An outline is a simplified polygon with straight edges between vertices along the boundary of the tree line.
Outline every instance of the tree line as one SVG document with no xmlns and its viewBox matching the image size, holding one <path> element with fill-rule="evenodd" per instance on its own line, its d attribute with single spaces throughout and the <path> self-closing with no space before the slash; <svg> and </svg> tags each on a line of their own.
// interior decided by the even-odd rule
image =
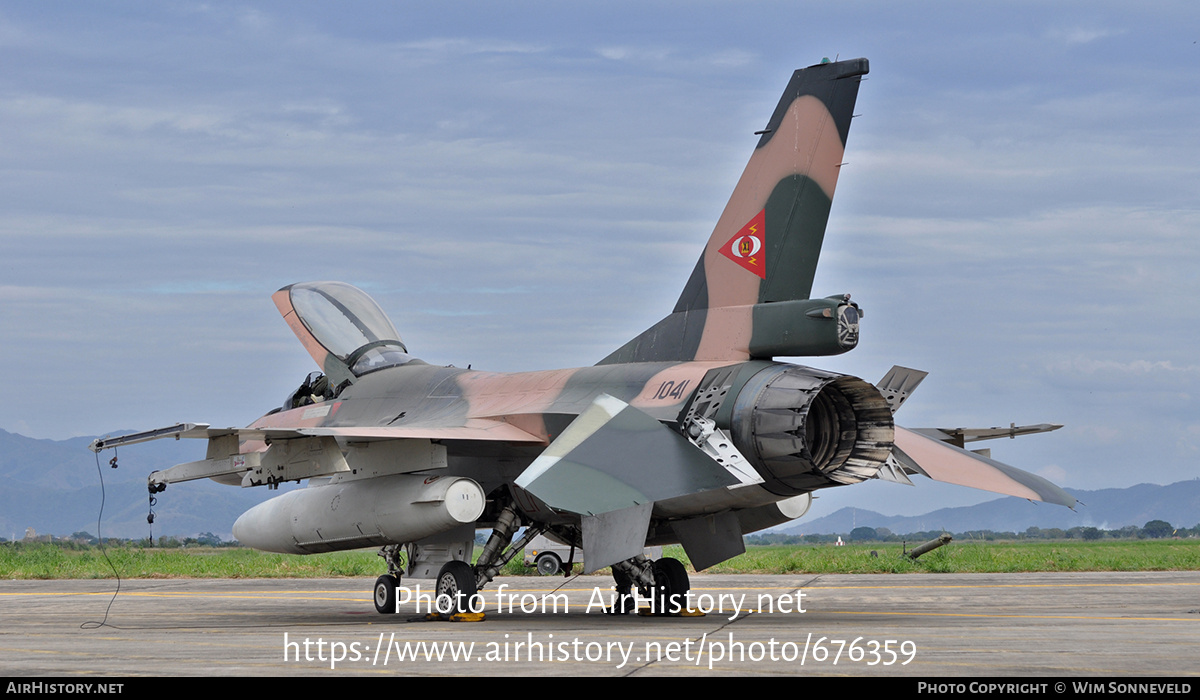
<svg viewBox="0 0 1200 700">
<path fill-rule="evenodd" d="M 1149 520 L 1142 528 L 1133 525 L 1115 529 L 1077 526 L 1068 529 L 1031 527 L 1020 533 L 1008 531 L 977 530 L 949 533 L 959 540 L 991 541 L 1050 540 L 1077 540 L 1094 541 L 1108 539 L 1126 540 L 1200 537 L 1200 523 L 1191 528 L 1177 528 L 1164 520 Z M 845 542 L 921 542 L 937 538 L 946 531 L 940 530 L 931 530 L 897 534 L 885 527 L 857 527 L 847 533 L 819 534 L 799 534 L 767 533 L 746 536 L 745 541 L 747 545 L 816 544 L 835 543 L 840 539 Z"/>
<path fill-rule="evenodd" d="M 193 547 L 237 547 L 241 545 L 235 540 L 224 540 L 209 531 L 193 536 L 161 536 L 155 539 L 145 538 L 126 538 L 104 537 L 104 545 L 109 546 L 135 546 L 147 548 L 162 548 L 167 549 Z M 100 539 L 86 531 L 78 531 L 67 537 L 44 535 L 15 540 L 13 544 L 52 543 L 63 549 L 89 549 L 100 545 Z M 0 543 L 10 543 L 6 538 L 0 538 Z"/>
</svg>

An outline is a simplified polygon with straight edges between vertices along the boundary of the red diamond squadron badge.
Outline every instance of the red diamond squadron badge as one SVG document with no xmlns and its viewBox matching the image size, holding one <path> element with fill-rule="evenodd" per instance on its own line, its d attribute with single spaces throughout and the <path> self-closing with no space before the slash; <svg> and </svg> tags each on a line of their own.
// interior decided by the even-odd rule
<svg viewBox="0 0 1200 700">
<path fill-rule="evenodd" d="M 765 209 L 761 211 L 721 248 L 722 254 L 745 269 L 765 280 Z"/>
</svg>

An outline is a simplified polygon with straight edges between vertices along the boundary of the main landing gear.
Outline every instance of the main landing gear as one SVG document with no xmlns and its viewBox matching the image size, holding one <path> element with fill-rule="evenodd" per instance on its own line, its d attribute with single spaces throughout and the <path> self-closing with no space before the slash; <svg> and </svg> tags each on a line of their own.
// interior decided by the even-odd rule
<svg viewBox="0 0 1200 700">
<path fill-rule="evenodd" d="M 625 614 L 636 611 L 637 599 L 632 595 L 633 587 L 637 586 L 639 599 L 650 599 L 652 613 L 658 615 L 677 615 L 687 610 L 687 595 L 690 589 L 690 582 L 685 566 L 674 558 L 663 558 L 652 562 L 644 556 L 640 556 L 612 565 L 612 571 L 616 586 L 617 599 L 609 613 L 614 614 Z"/>
<path fill-rule="evenodd" d="M 472 601 L 478 591 L 475 574 L 471 566 L 465 562 L 455 560 L 447 563 L 443 566 L 436 580 L 436 599 L 435 606 L 439 613 L 448 615 L 455 614 L 463 614 L 471 612 L 481 612 L 471 609 Z"/>
<path fill-rule="evenodd" d="M 438 613 L 450 616 L 476 612 L 475 619 L 482 619 L 479 602 L 475 602 L 479 591 L 497 575 L 502 567 L 524 549 L 527 544 L 544 531 L 544 527 L 535 524 L 527 527 L 523 535 L 514 542 L 514 535 L 522 523 L 511 501 L 497 516 L 492 533 L 473 567 L 467 561 L 471 555 L 471 541 L 445 546 L 387 545 L 378 553 L 388 564 L 388 573 L 376 579 L 373 595 L 376 610 L 383 615 L 396 613 L 398 585 L 404 573 L 415 574 L 419 578 L 430 575 L 437 565 L 441 564 L 435 580 L 433 606 Z M 690 581 L 684 565 L 676 559 L 666 557 L 652 562 L 642 554 L 613 565 L 612 570 L 618 596 L 610 613 L 623 614 L 636 611 L 638 601 L 650 601 L 649 609 L 657 615 L 677 615 L 686 612 Z M 638 596 L 632 595 L 635 585 Z"/>
</svg>

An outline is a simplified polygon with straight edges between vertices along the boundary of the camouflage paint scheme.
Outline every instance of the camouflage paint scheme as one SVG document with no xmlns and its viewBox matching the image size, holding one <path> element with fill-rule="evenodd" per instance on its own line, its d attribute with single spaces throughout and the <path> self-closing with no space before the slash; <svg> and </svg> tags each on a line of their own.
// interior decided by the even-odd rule
<svg viewBox="0 0 1200 700">
<path fill-rule="evenodd" d="M 590 564 L 601 566 L 618 561 L 592 561 L 587 522 L 615 512 L 646 513 L 644 545 L 682 541 L 697 569 L 738 554 L 742 535 L 801 515 L 812 490 L 882 477 L 906 482 L 908 473 L 1072 507 L 1075 500 L 1047 481 L 962 449 L 962 437 L 895 427 L 892 416 L 899 403 L 861 379 L 773 361 L 775 356 L 822 356 L 847 352 L 857 344 L 859 311 L 846 294 L 812 300 L 811 289 L 866 58 L 821 64 L 795 71 L 671 314 L 591 367 L 505 374 L 431 365 L 411 357 L 390 324 L 355 353 L 335 352 L 317 338 L 293 296 L 327 290 L 326 283 L 287 286 L 272 297 L 285 320 L 324 372 L 328 388 L 238 430 L 189 425 L 100 442 L 93 449 L 167 436 L 209 437 L 209 460 L 188 476 L 158 477 L 161 483 L 205 476 L 236 484 L 264 483 L 247 476 L 246 455 L 310 441 L 311 458 L 291 457 L 298 470 L 278 465 L 278 480 L 334 473 L 334 480 L 360 478 L 367 452 L 417 445 L 422 456 L 407 464 L 389 455 L 380 473 L 454 474 L 478 482 L 489 504 L 473 526 L 491 527 L 500 503 L 515 504 L 523 523 L 542 526 L 559 539 L 588 546 Z M 286 551 L 323 551 L 396 543 L 359 522 L 349 535 L 315 534 Z M 365 347 L 389 349 L 405 361 L 356 374 L 353 365 Z"/>
</svg>

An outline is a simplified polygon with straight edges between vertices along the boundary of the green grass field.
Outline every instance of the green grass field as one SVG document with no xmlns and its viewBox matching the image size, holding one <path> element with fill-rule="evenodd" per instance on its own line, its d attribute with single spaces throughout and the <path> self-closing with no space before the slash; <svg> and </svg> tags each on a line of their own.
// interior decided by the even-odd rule
<svg viewBox="0 0 1200 700">
<path fill-rule="evenodd" d="M 749 548 L 745 554 L 707 569 L 706 573 L 757 573 L 761 574 L 816 573 L 979 573 L 1043 571 L 1121 571 L 1200 570 L 1200 539 L 1162 540 L 1027 542 L 956 542 L 924 555 L 916 562 L 903 558 L 899 544 L 762 546 Z M 383 561 L 371 550 L 305 556 L 272 554 L 237 548 L 146 549 L 135 547 L 117 547 L 106 550 L 113 567 L 98 548 L 79 550 L 62 549 L 51 544 L 0 544 L 0 579 L 112 579 L 114 566 L 122 578 L 273 578 L 374 577 L 386 571 Z M 516 558 L 505 567 L 503 575 L 535 575 Z M 689 562 L 680 547 L 665 547 L 663 555 Z"/>
<path fill-rule="evenodd" d="M 1145 540 L 1090 542 L 1067 541 L 1055 542 L 955 542 L 924 555 L 916 562 L 903 557 L 899 544 L 829 546 L 770 546 L 749 548 L 746 554 L 710 568 L 711 573 L 987 573 L 1046 571 L 1115 571 L 1200 570 L 1200 539 L 1183 540 Z"/>
</svg>

